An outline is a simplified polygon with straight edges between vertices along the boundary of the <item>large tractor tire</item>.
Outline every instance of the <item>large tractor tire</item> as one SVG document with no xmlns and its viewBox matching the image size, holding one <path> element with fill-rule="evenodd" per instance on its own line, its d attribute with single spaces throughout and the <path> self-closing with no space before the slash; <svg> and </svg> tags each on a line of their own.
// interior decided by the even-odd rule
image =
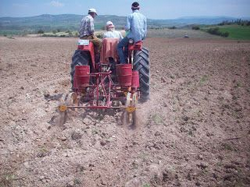
<svg viewBox="0 0 250 187">
<path fill-rule="evenodd" d="M 71 73 L 70 71 L 71 78 L 72 88 L 73 90 L 73 85 L 75 70 L 75 66 L 88 65 L 89 65 L 90 59 L 89 53 L 79 50 L 76 50 L 72 58 L 71 69 Z"/>
<path fill-rule="evenodd" d="M 138 71 L 139 73 L 140 81 L 139 79 L 140 84 L 141 98 L 142 101 L 145 101 L 149 99 L 150 89 L 150 74 L 149 53 L 148 49 L 144 48 L 140 51 L 136 51 L 135 56 L 134 54 L 133 69 Z"/>
</svg>

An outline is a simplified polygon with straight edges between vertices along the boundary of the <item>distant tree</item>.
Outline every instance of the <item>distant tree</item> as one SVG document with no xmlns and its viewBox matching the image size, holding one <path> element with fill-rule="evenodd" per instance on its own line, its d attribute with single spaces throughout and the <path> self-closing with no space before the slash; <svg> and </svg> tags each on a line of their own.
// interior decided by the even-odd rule
<svg viewBox="0 0 250 187">
<path fill-rule="evenodd" d="M 68 36 L 71 36 L 69 37 L 73 36 L 73 35 L 71 31 L 66 32 L 68 33 Z"/>
<path fill-rule="evenodd" d="M 224 21 L 218 24 L 219 26 L 228 25 L 231 23 L 227 21 Z"/>
<path fill-rule="evenodd" d="M 170 27 L 168 28 L 170 29 L 176 29 L 176 27 L 174 26 Z"/>
<path fill-rule="evenodd" d="M 250 21 L 246 20 L 239 19 L 235 20 L 229 21 L 224 21 L 218 24 L 220 26 L 226 25 L 230 25 L 235 24 L 233 25 L 237 24 L 236 25 L 244 26 L 248 25 L 248 22 Z"/>
<path fill-rule="evenodd" d="M 23 30 L 22 33 L 20 33 L 21 36 L 25 36 L 29 33 L 28 30 Z"/>
<path fill-rule="evenodd" d="M 192 26 L 192 30 L 200 30 L 200 27 L 196 25 L 194 26 Z"/>
<path fill-rule="evenodd" d="M 239 25 L 241 25 L 242 21 L 243 20 L 239 19 L 235 21 L 237 22 L 236 23 Z"/>
<path fill-rule="evenodd" d="M 228 37 L 229 35 L 229 33 L 227 32 L 221 32 L 218 27 L 213 28 L 208 29 L 208 31 L 207 32 L 211 34 L 220 36 L 224 37 Z"/>
<path fill-rule="evenodd" d="M 217 27 L 215 28 L 209 28 L 207 32 L 211 34 L 218 35 L 220 34 L 218 34 L 219 32 L 219 28 Z"/>
<path fill-rule="evenodd" d="M 52 31 L 54 35 L 55 34 L 57 33 L 57 30 L 54 30 Z"/>
<path fill-rule="evenodd" d="M 57 31 L 58 32 L 62 31 L 58 28 Z"/>
<path fill-rule="evenodd" d="M 44 34 L 44 31 L 41 29 L 36 32 L 39 34 Z"/>
</svg>

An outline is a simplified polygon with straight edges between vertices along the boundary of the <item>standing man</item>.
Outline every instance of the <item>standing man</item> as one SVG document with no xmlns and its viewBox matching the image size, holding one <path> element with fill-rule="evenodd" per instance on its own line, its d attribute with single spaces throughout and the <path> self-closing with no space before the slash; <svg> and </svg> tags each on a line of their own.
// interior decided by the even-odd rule
<svg viewBox="0 0 250 187">
<path fill-rule="evenodd" d="M 138 2 L 134 2 L 131 7 L 132 11 L 132 15 L 131 13 L 127 18 L 127 22 L 125 28 L 127 34 L 119 43 L 117 47 L 118 53 L 120 58 L 120 62 L 121 64 L 125 64 L 127 60 L 128 52 L 128 45 L 129 39 L 133 39 L 135 43 L 141 40 L 145 39 L 147 32 L 147 20 L 145 16 L 139 12 L 140 7 Z"/>
<path fill-rule="evenodd" d="M 97 38 L 94 34 L 95 31 L 94 26 L 94 19 L 97 15 L 97 13 L 96 9 L 92 8 L 88 10 L 88 15 L 84 17 L 81 21 L 80 30 L 79 28 L 79 33 L 80 39 L 87 39 L 94 43 L 95 48 L 96 56 L 97 54 L 97 59 L 95 60 L 99 61 L 101 48 L 102 44 L 101 40 Z"/>
</svg>

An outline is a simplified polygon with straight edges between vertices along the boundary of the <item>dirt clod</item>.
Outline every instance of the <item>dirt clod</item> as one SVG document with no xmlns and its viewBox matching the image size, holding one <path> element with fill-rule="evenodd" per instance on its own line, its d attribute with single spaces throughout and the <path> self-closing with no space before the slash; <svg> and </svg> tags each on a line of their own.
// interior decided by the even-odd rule
<svg viewBox="0 0 250 187">
<path fill-rule="evenodd" d="M 78 140 L 82 138 L 82 134 L 78 132 L 73 132 L 71 136 L 72 140 Z"/>
</svg>

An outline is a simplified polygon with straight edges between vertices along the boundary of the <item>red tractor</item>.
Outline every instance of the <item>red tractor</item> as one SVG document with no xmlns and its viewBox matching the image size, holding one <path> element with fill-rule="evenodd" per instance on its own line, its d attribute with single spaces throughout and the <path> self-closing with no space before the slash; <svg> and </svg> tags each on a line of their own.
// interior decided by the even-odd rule
<svg viewBox="0 0 250 187">
<path fill-rule="evenodd" d="M 149 60 L 149 52 L 146 48 L 142 47 L 142 41 L 134 43 L 132 39 L 129 40 L 127 64 L 119 64 L 119 58 L 116 50 L 118 39 L 104 39 L 102 49 L 100 61 L 96 63 L 93 43 L 88 40 L 78 40 L 78 48 L 75 52 L 72 58 L 71 73 L 72 93 L 66 95 L 63 102 L 59 107 L 59 110 L 62 115 L 63 124 L 66 119 L 67 110 L 72 109 L 74 110 L 78 108 L 93 109 L 124 109 L 124 120 L 134 123 L 135 121 L 135 114 L 137 102 L 139 99 L 145 101 L 149 98 L 149 75 L 150 71 Z"/>
</svg>

